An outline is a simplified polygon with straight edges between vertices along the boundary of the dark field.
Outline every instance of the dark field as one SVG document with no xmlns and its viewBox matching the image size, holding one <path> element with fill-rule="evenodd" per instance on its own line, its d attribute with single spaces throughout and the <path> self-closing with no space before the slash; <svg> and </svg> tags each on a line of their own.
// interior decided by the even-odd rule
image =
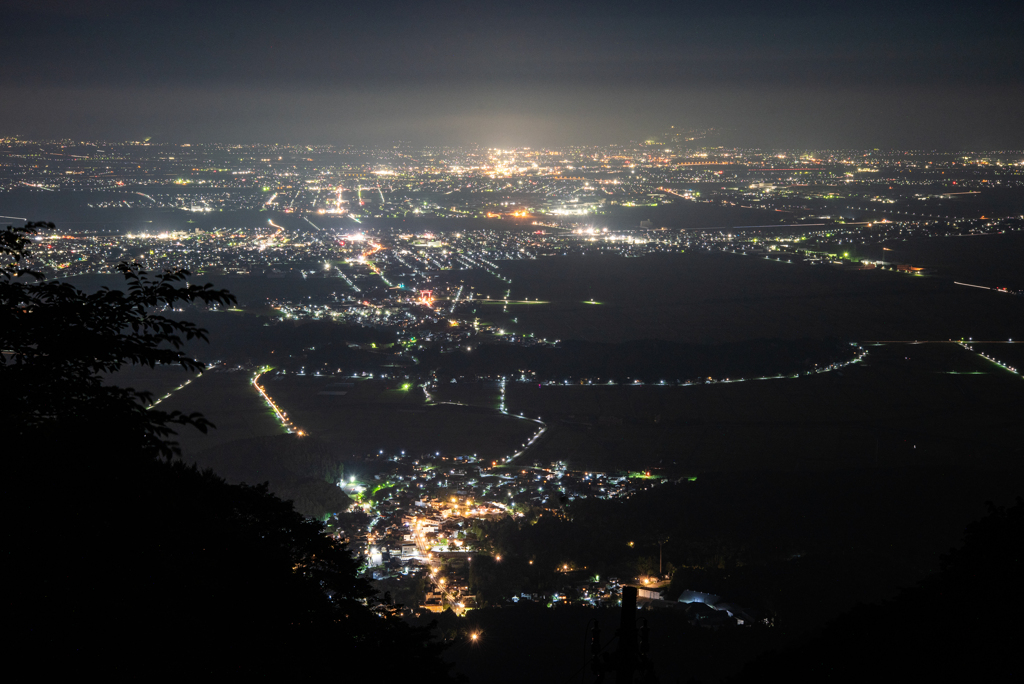
<svg viewBox="0 0 1024 684">
<path fill-rule="evenodd" d="M 854 246 L 849 249 L 851 256 L 898 263 L 905 262 L 936 269 L 939 277 L 990 287 L 1005 287 L 1024 290 L 1024 271 L 1019 260 L 1024 252 L 1024 232 L 1018 231 L 1002 234 L 925 238 L 903 241 L 895 241 L 869 246 Z"/>
<path fill-rule="evenodd" d="M 475 306 L 481 320 L 515 332 L 548 338 L 614 342 L 642 339 L 657 339 L 701 343 L 716 343 L 768 338 L 787 339 L 835 337 L 848 340 L 1007 339 L 1020 330 L 1024 312 L 1024 300 L 1003 294 L 959 286 L 944 278 L 906 276 L 886 271 L 844 272 L 829 266 L 780 263 L 750 256 L 695 251 L 677 255 L 658 255 L 633 259 L 617 257 L 557 257 L 500 263 L 502 272 L 512 279 L 511 287 L 483 272 L 450 272 L 444 277 L 474 284 L 482 296 L 501 297 L 509 286 L 512 300 L 538 299 L 549 304 L 510 305 L 505 313 L 496 305 Z"/>
<path fill-rule="evenodd" d="M 537 461 L 566 460 L 578 468 L 595 470 L 661 468 L 665 474 L 678 475 L 753 469 L 815 470 L 852 467 L 937 466 L 1016 467 L 1020 460 L 1019 423 L 1024 401 L 1020 378 L 953 343 L 871 345 L 866 360 L 837 371 L 804 377 L 685 387 L 574 386 L 564 387 L 509 383 L 506 396 L 509 411 L 543 417 L 551 429 L 524 458 Z"/>
<path fill-rule="evenodd" d="M 1024 377 L 1024 342 L 1004 343 L 981 343 L 970 342 L 966 343 L 977 353 L 984 354 L 993 359 L 1014 369 L 1020 376 Z M 994 366 L 989 368 L 990 372 L 995 372 Z"/>
<path fill-rule="evenodd" d="M 433 398 L 439 402 L 449 402 L 493 409 L 498 409 L 501 404 L 501 391 L 496 382 L 466 382 L 455 384 L 441 383 L 436 390 L 432 391 Z"/>
<path fill-rule="evenodd" d="M 870 345 L 867 359 L 838 371 L 808 376 L 681 387 L 641 386 L 543 386 L 510 381 L 506 396 L 508 411 L 541 418 L 550 425 L 547 434 L 522 458 L 540 462 L 566 460 L 578 468 L 600 470 L 657 468 L 665 475 L 688 475 L 711 471 L 765 470 L 825 470 L 855 467 L 931 466 L 1014 467 L 1022 454 L 1016 436 L 1024 403 L 1021 378 L 954 343 Z M 514 452 L 536 426 L 498 413 L 500 390 L 480 383 L 442 384 L 434 399 L 468 406 L 428 405 L 420 388 L 402 389 L 393 382 L 306 376 L 280 376 L 263 384 L 298 427 L 352 456 L 384 452 L 475 454 L 488 460 Z M 246 438 L 281 434 L 283 429 L 251 386 L 249 372 L 209 372 L 161 404 L 162 409 L 201 412 L 218 426 L 207 435 L 184 429 L 179 438 L 186 456 Z M 321 391 L 337 391 L 338 382 L 349 384 L 344 395 L 321 395 Z M 1003 345 L 998 350 L 1016 350 L 1017 345 Z"/>
<path fill-rule="evenodd" d="M 117 372 L 108 376 L 107 384 L 131 388 L 140 391 L 150 392 L 153 396 L 154 400 L 158 400 L 166 394 L 175 390 L 189 379 L 195 381 L 198 374 L 186 371 L 179 366 L 157 366 L 153 368 L 146 366 L 126 366 Z"/>
<path fill-rule="evenodd" d="M 492 459 L 512 454 L 536 429 L 536 424 L 499 414 L 495 411 L 481 408 L 427 404 L 421 388 L 413 387 L 408 390 L 386 388 L 385 383 L 368 380 L 354 381 L 349 379 L 286 376 L 265 383 L 266 390 L 294 421 L 297 426 L 322 440 L 343 446 L 353 455 L 406 452 L 410 454 L 438 452 L 454 455 L 477 455 L 482 459 Z M 328 387 L 339 383 L 352 384 L 351 388 L 336 390 Z M 347 391 L 345 395 L 320 395 L 325 391 Z"/>
<path fill-rule="evenodd" d="M 208 372 L 185 388 L 175 393 L 159 407 L 164 410 L 177 410 L 187 413 L 200 412 L 217 427 L 206 434 L 192 428 L 181 429 L 177 438 L 186 459 L 202 451 L 226 444 L 236 440 L 282 434 L 284 430 L 271 411 L 251 384 L 252 371 L 239 370 L 230 372 L 218 370 Z"/>
</svg>

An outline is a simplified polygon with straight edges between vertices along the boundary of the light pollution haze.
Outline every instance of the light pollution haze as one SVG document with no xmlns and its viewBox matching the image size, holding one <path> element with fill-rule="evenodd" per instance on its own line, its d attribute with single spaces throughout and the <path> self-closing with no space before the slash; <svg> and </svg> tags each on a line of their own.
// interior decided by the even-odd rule
<svg viewBox="0 0 1024 684">
<path fill-rule="evenodd" d="M 864 147 L 1020 149 L 1024 143 L 1019 117 L 1024 105 L 1024 50 L 1020 47 L 1021 13 L 1014 3 L 863 2 L 841 8 L 806 2 L 746 3 L 622 2 L 502 3 L 475 2 L 307 3 L 86 0 L 78 2 L 0 0 L 0 13 L 10 41 L 0 63 L 0 134 L 39 138 L 138 139 L 181 141 L 346 143 L 371 144 L 403 139 L 423 144 L 554 145 L 620 142 L 646 138 L 672 126 L 725 128 L 724 144 L 772 147 Z"/>
</svg>

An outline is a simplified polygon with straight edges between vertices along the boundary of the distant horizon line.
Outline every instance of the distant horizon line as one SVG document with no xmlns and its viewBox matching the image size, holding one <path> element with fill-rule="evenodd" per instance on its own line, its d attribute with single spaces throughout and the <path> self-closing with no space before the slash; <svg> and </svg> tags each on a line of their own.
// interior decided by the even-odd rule
<svg viewBox="0 0 1024 684">
<path fill-rule="evenodd" d="M 0 136 L 0 144 L 12 142 L 53 144 L 66 143 L 97 145 L 175 146 L 184 147 L 198 146 L 267 147 L 315 147 L 341 149 L 372 150 L 384 147 L 409 147 L 421 149 L 441 148 L 522 151 L 546 150 L 551 151 L 565 151 L 573 149 L 624 147 L 661 147 L 673 144 L 646 140 L 633 140 L 625 142 L 581 143 L 558 145 L 498 145 L 475 142 L 453 143 L 423 143 L 409 140 L 395 139 L 385 141 L 358 143 L 254 141 L 245 142 L 166 140 L 153 141 L 147 137 L 141 140 L 127 139 L 52 137 L 39 138 L 13 134 Z M 680 151 L 728 150 L 733 151 L 764 151 L 879 152 L 954 154 L 967 152 L 978 153 L 1024 154 L 1024 148 L 950 148 L 839 146 L 787 146 L 711 145 L 695 146 L 680 146 Z M 666 152 L 673 153 L 670 148 Z"/>
</svg>

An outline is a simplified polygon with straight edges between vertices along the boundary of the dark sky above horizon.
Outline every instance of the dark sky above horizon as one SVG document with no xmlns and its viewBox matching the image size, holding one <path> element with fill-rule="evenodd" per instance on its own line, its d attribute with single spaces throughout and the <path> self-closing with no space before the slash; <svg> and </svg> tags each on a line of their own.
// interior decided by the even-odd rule
<svg viewBox="0 0 1024 684">
<path fill-rule="evenodd" d="M 425 144 L 546 145 L 624 142 L 655 135 L 669 127 L 726 129 L 722 143 L 771 147 L 870 147 L 1019 149 L 1024 146 L 1024 40 L 1024 12 L 1016 2 L 893 2 L 498 2 L 451 0 L 415 2 L 268 2 L 259 0 L 0 0 L 0 18 L 8 44 L 0 60 L 0 136 L 241 142 L 368 143 L 407 140 Z"/>
</svg>

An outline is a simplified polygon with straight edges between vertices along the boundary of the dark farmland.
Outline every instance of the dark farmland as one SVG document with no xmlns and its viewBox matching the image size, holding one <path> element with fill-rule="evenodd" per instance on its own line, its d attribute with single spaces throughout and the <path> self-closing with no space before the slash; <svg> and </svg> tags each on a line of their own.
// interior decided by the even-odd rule
<svg viewBox="0 0 1024 684">
<path fill-rule="evenodd" d="M 324 395 L 338 379 L 290 376 L 279 382 L 267 382 L 267 390 L 288 413 L 299 427 L 322 439 L 344 447 L 353 455 L 375 454 L 382 450 L 392 455 L 403 451 L 411 455 L 439 452 L 449 455 L 477 455 L 486 462 L 515 452 L 537 428 L 534 423 L 513 418 L 491 410 L 468 407 L 427 404 L 421 387 L 400 388 L 405 382 L 344 381 L 354 386 L 344 395 Z"/>
<path fill-rule="evenodd" d="M 501 297 L 509 287 L 512 300 L 537 299 L 548 304 L 509 305 L 506 313 L 500 305 L 477 302 L 476 313 L 482 320 L 519 333 L 548 338 L 614 342 L 642 339 L 658 339 L 702 343 L 716 343 L 755 339 L 791 339 L 837 337 L 851 341 L 882 340 L 1008 339 L 1020 332 L 1024 313 L 1024 298 L 961 286 L 941 277 L 913 277 L 886 271 L 844 272 L 830 266 L 784 263 L 751 256 L 693 251 L 677 255 L 657 255 L 633 259 L 607 256 L 555 257 L 500 263 L 502 272 L 512 279 L 511 286 L 481 272 L 448 272 L 443 277 L 475 285 L 482 296 Z"/>
<path fill-rule="evenodd" d="M 1022 378 L 953 343 L 869 345 L 865 360 L 836 371 L 806 376 L 687 387 L 655 386 L 539 386 L 528 383 L 509 383 L 505 399 L 510 411 L 543 418 L 551 427 L 526 458 L 540 463 L 566 459 L 575 468 L 601 470 L 652 468 L 668 476 L 693 475 L 709 471 L 766 470 L 821 470 L 856 467 L 911 467 L 960 466 L 987 468 L 1016 467 L 1020 463 L 1019 417 L 1024 409 Z"/>
<path fill-rule="evenodd" d="M 1024 231 L 1017 231 L 1000 234 L 970 235 L 943 237 L 921 238 L 902 241 L 888 241 L 874 245 L 854 246 L 847 249 L 852 256 L 895 263 L 905 262 L 937 269 L 938 276 L 987 287 L 1005 287 L 1020 289 L 1024 288 L 1024 271 L 1021 267 L 1020 258 L 1024 251 Z"/>
</svg>

